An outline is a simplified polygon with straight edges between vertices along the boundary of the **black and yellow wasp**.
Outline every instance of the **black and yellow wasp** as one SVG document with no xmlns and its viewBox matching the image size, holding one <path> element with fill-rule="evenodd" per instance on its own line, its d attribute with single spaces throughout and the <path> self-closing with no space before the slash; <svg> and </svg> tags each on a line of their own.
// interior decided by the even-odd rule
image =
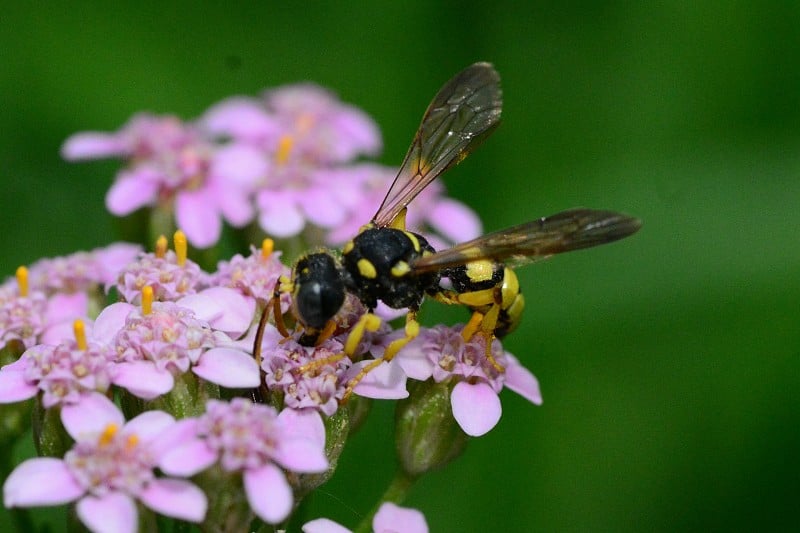
<svg viewBox="0 0 800 533">
<path fill-rule="evenodd" d="M 519 322 L 524 304 L 515 273 L 505 262 L 518 263 L 547 257 L 555 254 L 608 243 L 631 235 L 641 227 L 638 219 L 610 211 L 586 209 L 573 209 L 489 234 L 437 253 L 421 235 L 405 229 L 405 215 L 408 204 L 435 178 L 464 159 L 499 125 L 502 103 L 499 75 L 489 63 L 476 63 L 456 75 L 441 88 L 430 104 L 397 175 L 377 213 L 342 250 L 341 259 L 326 251 L 308 254 L 300 258 L 294 266 L 291 279 L 283 279 L 276 288 L 273 306 L 278 328 L 287 336 L 277 300 L 282 292 L 292 293 L 292 313 L 304 331 L 299 342 L 310 346 L 332 335 L 337 327 L 334 318 L 344 303 L 346 292 L 355 295 L 369 310 L 350 331 L 345 347 L 346 356 L 353 354 L 365 330 L 375 330 L 381 322 L 372 312 L 380 301 L 395 309 L 408 308 L 404 337 L 391 342 L 383 357 L 366 366 L 348 385 L 345 399 L 363 376 L 383 361 L 387 361 L 420 332 L 416 314 L 425 296 L 447 303 L 464 305 L 472 311 L 472 318 L 463 330 L 466 340 L 478 333 L 486 337 L 487 357 L 499 372 L 503 369 L 491 357 L 489 347 L 494 336 L 501 337 L 514 329 Z M 450 280 L 447 289 L 442 284 L 443 277 Z"/>
</svg>

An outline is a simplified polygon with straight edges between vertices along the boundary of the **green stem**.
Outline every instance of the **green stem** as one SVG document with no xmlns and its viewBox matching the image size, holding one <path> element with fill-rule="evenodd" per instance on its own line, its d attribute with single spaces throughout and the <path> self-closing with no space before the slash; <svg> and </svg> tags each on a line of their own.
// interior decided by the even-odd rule
<svg viewBox="0 0 800 533">
<path fill-rule="evenodd" d="M 404 501 L 416 479 L 405 473 L 401 468 L 397 472 L 382 496 L 376 503 L 369 513 L 364 517 L 359 525 L 354 529 L 354 533 L 370 533 L 373 531 L 372 526 L 373 519 L 382 504 L 386 502 L 391 502 L 396 504 L 400 504 Z"/>
</svg>

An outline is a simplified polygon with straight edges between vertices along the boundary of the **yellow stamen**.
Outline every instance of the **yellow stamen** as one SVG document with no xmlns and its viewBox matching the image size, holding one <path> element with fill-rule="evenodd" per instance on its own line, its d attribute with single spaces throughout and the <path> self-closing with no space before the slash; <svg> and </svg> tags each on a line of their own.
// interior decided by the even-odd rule
<svg viewBox="0 0 800 533">
<path fill-rule="evenodd" d="M 98 440 L 100 446 L 106 446 L 110 444 L 115 436 L 119 429 L 117 425 L 113 423 L 109 423 L 105 428 L 101 434 Z"/>
<path fill-rule="evenodd" d="M 188 247 L 186 235 L 181 230 L 177 230 L 174 234 L 173 239 L 177 260 L 177 264 L 180 266 L 184 266 L 187 258 L 187 249 Z"/>
<path fill-rule="evenodd" d="M 73 322 L 73 329 L 78 349 L 83 351 L 87 350 L 88 347 L 85 330 L 85 326 L 83 320 L 78 319 Z"/>
<path fill-rule="evenodd" d="M 142 315 L 148 315 L 152 313 L 152 305 L 154 296 L 152 287 L 148 285 L 142 288 Z"/>
<path fill-rule="evenodd" d="M 25 298 L 28 294 L 29 287 L 28 280 L 28 269 L 24 266 L 19 266 L 16 271 L 16 278 L 18 286 L 20 296 Z"/>
<path fill-rule="evenodd" d="M 278 142 L 278 148 L 276 154 L 276 162 L 281 165 L 287 162 L 292 148 L 294 143 L 292 136 L 287 134 L 281 137 Z"/>
<path fill-rule="evenodd" d="M 261 256 L 264 260 L 268 259 L 274 250 L 274 241 L 269 238 L 265 238 L 262 242 L 261 252 Z"/>
<path fill-rule="evenodd" d="M 166 238 L 163 234 L 156 240 L 155 253 L 156 257 L 160 258 L 164 258 L 166 254 L 168 247 L 168 243 Z"/>
<path fill-rule="evenodd" d="M 126 440 L 126 447 L 129 451 L 130 450 L 134 448 L 138 445 L 139 440 L 137 435 L 129 435 Z"/>
</svg>

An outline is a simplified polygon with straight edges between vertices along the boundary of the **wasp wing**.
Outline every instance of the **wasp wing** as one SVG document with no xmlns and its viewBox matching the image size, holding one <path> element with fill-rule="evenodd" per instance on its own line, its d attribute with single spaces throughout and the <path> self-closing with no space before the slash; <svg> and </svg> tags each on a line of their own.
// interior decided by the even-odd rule
<svg viewBox="0 0 800 533">
<path fill-rule="evenodd" d="M 595 246 L 619 240 L 635 233 L 641 226 L 640 220 L 626 215 L 611 211 L 577 208 L 492 233 L 438 252 L 420 258 L 411 265 L 415 272 L 433 271 L 465 264 L 471 261 L 482 259 L 490 259 L 498 261 L 526 262 L 547 257 L 556 254 Z"/>
<path fill-rule="evenodd" d="M 444 85 L 436 95 L 428 107 L 400 169 L 373 221 L 379 227 L 388 226 L 403 209 L 436 177 L 465 158 L 499 125 L 502 105 L 502 98 L 499 75 L 490 63 L 476 63 L 462 71 Z"/>
</svg>

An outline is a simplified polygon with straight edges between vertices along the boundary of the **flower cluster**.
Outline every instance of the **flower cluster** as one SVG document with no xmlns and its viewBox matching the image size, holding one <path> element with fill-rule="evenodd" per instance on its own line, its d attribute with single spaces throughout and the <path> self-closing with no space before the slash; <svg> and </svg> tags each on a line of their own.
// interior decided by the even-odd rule
<svg viewBox="0 0 800 533">
<path fill-rule="evenodd" d="M 359 162 L 358 158 L 378 155 L 382 144 L 378 128 L 366 113 L 340 101 L 333 93 L 312 84 L 296 84 L 268 91 L 259 97 L 233 97 L 217 103 L 195 120 L 183 121 L 172 115 L 136 114 L 117 133 L 85 132 L 73 135 L 63 144 L 62 153 L 68 161 L 115 157 L 124 163 L 106 197 L 107 209 L 116 216 L 125 216 L 143 207 L 171 213 L 194 247 L 207 248 L 220 240 L 223 221 L 239 229 L 256 221 L 265 233 L 283 239 L 322 230 L 326 244 L 339 245 L 351 237 L 360 224 L 369 221 L 398 170 L 371 163 Z M 411 226 L 420 230 L 430 227 L 451 243 L 472 238 L 480 233 L 480 221 L 464 204 L 443 197 L 441 184 L 422 194 L 410 217 Z"/>
<path fill-rule="evenodd" d="M 460 326 L 420 327 L 414 319 L 397 329 L 391 321 L 407 312 L 380 305 L 370 310 L 352 293 L 323 330 L 302 326 L 285 258 L 311 247 L 345 242 L 372 216 L 397 170 L 357 160 L 377 153 L 381 144 L 376 126 L 362 111 L 338 101 L 330 92 L 308 84 L 271 90 L 259 98 L 235 97 L 216 104 L 196 120 L 186 123 L 173 116 L 137 115 L 117 133 L 76 133 L 62 148 L 68 160 L 118 156 L 125 162 L 105 200 L 115 216 L 145 208 L 162 221 L 165 209 L 182 230 L 175 231 L 173 250 L 162 236 L 151 253 L 126 243 L 34 263 L 0 285 L 0 399 L 1 409 L 33 410 L 33 438 L 40 457 L 26 460 L 5 476 L 2 501 L 8 509 L 74 503 L 76 516 L 91 532 L 153 530 L 155 514 L 200 524 L 204 530 L 243 531 L 266 523 L 286 528 L 299 502 L 334 474 L 340 453 L 368 414 L 371 400 L 397 400 L 395 427 L 400 468 L 397 486 L 407 491 L 414 479 L 455 459 L 469 439 L 489 432 L 501 418 L 500 392 L 507 387 L 535 404 L 542 403 L 537 379 L 489 334 Z M 468 208 L 444 196 L 442 186 L 434 183 L 420 194 L 406 222 L 438 233 L 430 243 L 471 239 L 480 232 L 480 222 Z M 219 241 L 223 219 L 237 228 L 256 222 L 265 233 L 281 238 L 301 236 L 280 249 L 268 238 L 245 254 L 203 267 L 188 257 L 188 244 L 205 248 Z M 427 521 L 419 511 L 398 506 L 406 492 L 399 492 L 364 519 L 358 530 L 428 532 Z M 349 531 L 331 520 L 317 517 L 301 527 L 307 533 Z M 0 433 L 3 443 L 20 437 L 28 428 L 7 434 Z"/>
</svg>

